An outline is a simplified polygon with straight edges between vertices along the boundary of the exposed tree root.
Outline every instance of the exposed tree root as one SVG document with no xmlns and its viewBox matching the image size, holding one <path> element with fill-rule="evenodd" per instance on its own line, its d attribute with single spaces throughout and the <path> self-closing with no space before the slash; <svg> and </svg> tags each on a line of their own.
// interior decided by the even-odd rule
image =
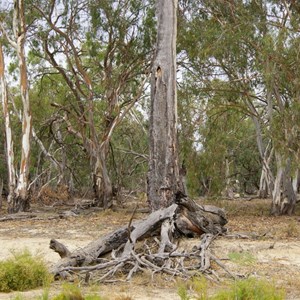
<svg viewBox="0 0 300 300">
<path fill-rule="evenodd" d="M 187 278 L 199 273 L 210 274 L 217 278 L 211 268 L 211 261 L 212 257 L 209 247 L 213 239 L 227 230 L 223 227 L 227 222 L 223 209 L 212 206 L 200 206 L 180 193 L 176 199 L 176 203 L 166 208 L 153 212 L 144 220 L 132 223 L 132 217 L 128 226 L 119 229 L 97 240 L 92 242 L 82 249 L 69 253 L 66 247 L 55 240 L 51 240 L 51 249 L 59 253 L 62 258 L 52 269 L 56 277 L 68 277 L 75 274 L 85 282 L 91 280 L 99 282 L 106 282 L 130 280 L 135 273 L 144 271 L 151 272 L 153 277 L 156 273 L 166 273 L 172 278 L 176 276 Z M 187 236 L 201 236 L 200 242 L 198 246 L 189 251 L 180 248 L 176 239 L 182 235 Z M 214 261 L 218 260 L 213 256 Z M 141 246 L 140 241 L 144 241 Z"/>
</svg>

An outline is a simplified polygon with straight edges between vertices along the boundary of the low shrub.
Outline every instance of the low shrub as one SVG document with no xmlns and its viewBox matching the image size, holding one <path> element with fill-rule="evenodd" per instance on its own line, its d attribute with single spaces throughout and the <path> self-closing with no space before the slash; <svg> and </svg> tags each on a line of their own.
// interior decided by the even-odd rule
<svg viewBox="0 0 300 300">
<path fill-rule="evenodd" d="M 228 257 L 231 261 L 241 265 L 247 266 L 245 265 L 251 265 L 255 263 L 256 261 L 256 259 L 254 255 L 247 251 L 242 251 L 244 252 L 232 252 L 228 254 Z"/>
<path fill-rule="evenodd" d="M 192 299 L 203 300 L 209 299 L 208 296 L 208 283 L 205 277 L 203 276 L 197 276 L 191 280 L 186 283 L 186 285 L 182 283 L 180 284 L 179 285 L 178 290 L 177 292 L 181 300 L 188 300 Z M 188 291 L 187 287 L 188 285 L 195 295 L 196 293 L 196 298 L 193 297 L 191 298 L 188 292 Z"/>
<path fill-rule="evenodd" d="M 9 259 L 0 262 L 0 292 L 21 291 L 32 289 L 44 286 L 50 283 L 52 277 L 47 268 L 45 263 L 41 258 L 37 256 L 33 256 L 27 249 L 22 252 L 13 253 L 13 257 Z"/>
<path fill-rule="evenodd" d="M 277 289 L 274 284 L 270 283 L 266 280 L 263 279 L 249 278 L 245 280 L 239 280 L 234 282 L 225 289 L 221 290 L 212 296 L 208 296 L 208 289 L 207 282 L 203 276 L 199 279 L 195 279 L 192 281 L 191 288 L 193 291 L 193 296 L 190 296 L 187 290 L 187 288 L 181 285 L 178 290 L 178 294 L 181 300 L 188 300 L 192 299 L 199 300 L 281 300 L 285 299 L 285 293 L 284 289 Z"/>
<path fill-rule="evenodd" d="M 233 283 L 228 290 L 224 290 L 217 293 L 211 300 L 281 300 L 285 299 L 285 291 L 282 289 L 277 289 L 274 284 L 270 283 L 266 280 L 260 280 L 253 278 L 249 278 L 245 280 L 240 280 Z"/>
<path fill-rule="evenodd" d="M 82 292 L 78 286 L 70 284 L 65 284 L 64 286 L 63 284 L 62 292 L 53 298 L 51 299 L 54 300 L 103 300 L 105 299 L 100 296 L 95 294 L 87 295 L 83 296 Z"/>
</svg>

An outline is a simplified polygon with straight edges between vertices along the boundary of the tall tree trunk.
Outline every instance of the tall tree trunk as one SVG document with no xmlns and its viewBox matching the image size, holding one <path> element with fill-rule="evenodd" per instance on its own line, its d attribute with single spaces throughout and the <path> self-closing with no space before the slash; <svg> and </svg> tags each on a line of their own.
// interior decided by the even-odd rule
<svg viewBox="0 0 300 300">
<path fill-rule="evenodd" d="M 60 154 L 61 152 L 60 159 L 61 160 L 55 160 L 50 157 L 52 164 L 58 172 L 59 175 L 57 183 L 58 186 L 67 185 L 68 187 L 68 182 L 66 176 L 67 157 L 66 148 L 63 139 L 62 133 L 60 127 L 60 121 L 54 121 L 52 124 L 53 129 L 55 137 L 57 141 L 60 145 L 61 149 Z"/>
<path fill-rule="evenodd" d="M 8 198 L 7 196 L 8 205 L 11 206 L 14 198 L 14 194 L 16 185 L 16 174 L 14 164 L 14 152 L 12 134 L 8 102 L 7 86 L 5 78 L 5 66 L 2 46 L 0 42 L 0 73 L 1 91 L 2 101 L 3 115 L 5 127 L 6 149 L 7 160 L 8 174 Z"/>
<path fill-rule="evenodd" d="M 3 198 L 2 200 L 3 185 L 3 181 L 1 178 L 0 185 L 0 212 L 2 208 L 2 202 Z"/>
<path fill-rule="evenodd" d="M 94 169 L 93 174 L 93 186 L 96 199 L 96 205 L 100 207 L 102 207 L 106 209 L 111 207 L 112 205 L 112 185 L 109 177 L 108 172 L 106 165 L 106 155 L 102 152 L 101 151 L 95 159 Z"/>
<path fill-rule="evenodd" d="M 256 109 L 251 100 L 252 99 L 246 99 L 245 102 L 251 112 L 251 118 L 254 124 L 255 128 L 257 146 L 260 156 L 262 164 L 262 170 L 260 180 L 260 184 L 258 193 L 258 197 L 265 198 L 272 193 L 273 188 L 274 184 L 274 176 L 270 167 L 270 162 L 273 155 L 273 152 L 271 148 L 270 154 L 268 148 L 270 146 L 264 147 L 263 142 L 263 138 L 260 119 L 259 120 L 259 115 Z M 269 104 L 270 99 L 269 93 L 267 97 Z M 271 112 L 268 113 L 269 118 L 271 118 Z"/>
<path fill-rule="evenodd" d="M 263 165 L 260 178 L 259 189 L 257 195 L 259 198 L 263 198 L 263 199 L 267 198 L 270 193 L 270 191 L 268 187 L 270 185 L 268 185 L 266 169 L 265 169 Z"/>
<path fill-rule="evenodd" d="M 293 189 L 296 195 L 299 191 L 300 177 L 300 173 L 298 168 L 297 168 L 294 173 L 294 175 L 292 181 Z"/>
<path fill-rule="evenodd" d="M 282 215 L 286 214 L 290 215 L 294 213 L 296 202 L 296 195 L 293 189 L 291 177 L 291 164 L 290 159 L 283 161 L 281 154 L 275 153 L 276 160 L 277 166 L 277 171 L 272 198 L 273 201 L 272 206 L 271 213 L 275 215 Z"/>
<path fill-rule="evenodd" d="M 273 156 L 273 148 L 272 148 L 269 153 L 268 148 L 268 146 L 264 151 L 262 158 L 262 170 L 260 180 L 260 184 L 258 193 L 258 197 L 262 198 L 266 198 L 271 195 L 274 188 L 274 176 L 272 171 L 271 170 L 270 166 L 271 160 Z"/>
<path fill-rule="evenodd" d="M 232 181 L 230 177 L 230 166 L 231 162 L 229 160 L 227 156 L 225 159 L 225 186 L 222 192 L 222 196 L 227 197 L 231 199 L 235 198 L 234 197 L 234 193 L 233 188 Z"/>
<path fill-rule="evenodd" d="M 154 63 L 153 63 L 151 83 L 151 101 L 150 124 L 150 156 L 148 178 L 148 201 L 153 212 L 160 208 L 169 206 L 172 202 L 174 198 L 174 193 L 179 189 L 179 174 L 177 142 L 177 103 L 176 80 L 176 47 L 177 19 L 176 15 L 177 9 L 177 0 L 157 0 L 157 16 L 158 22 L 157 45 Z"/>
<path fill-rule="evenodd" d="M 29 207 L 28 191 L 29 179 L 30 153 L 31 144 L 30 146 L 32 131 L 32 119 L 29 100 L 27 69 L 25 55 L 25 38 L 26 34 L 25 13 L 24 0 L 15 0 L 14 7 L 14 28 L 15 38 L 17 42 L 17 53 L 19 65 L 20 79 L 20 86 L 21 98 L 23 107 L 22 126 L 21 160 L 17 186 L 15 192 L 16 196 L 11 207 L 10 205 L 9 210 L 11 212 L 26 211 Z"/>
</svg>

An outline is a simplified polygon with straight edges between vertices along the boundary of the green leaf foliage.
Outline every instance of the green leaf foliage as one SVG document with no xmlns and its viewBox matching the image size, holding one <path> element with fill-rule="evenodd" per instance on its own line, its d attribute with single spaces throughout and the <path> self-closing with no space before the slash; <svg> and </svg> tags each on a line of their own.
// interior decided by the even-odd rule
<svg viewBox="0 0 300 300">
<path fill-rule="evenodd" d="M 45 264 L 41 258 L 37 256 L 32 256 L 28 250 L 24 250 L 26 251 L 13 253 L 13 258 L 8 259 L 4 261 L 0 261 L 0 291 L 3 292 L 18 291 L 22 291 L 44 286 L 50 283 L 52 277 L 49 272 Z"/>
</svg>

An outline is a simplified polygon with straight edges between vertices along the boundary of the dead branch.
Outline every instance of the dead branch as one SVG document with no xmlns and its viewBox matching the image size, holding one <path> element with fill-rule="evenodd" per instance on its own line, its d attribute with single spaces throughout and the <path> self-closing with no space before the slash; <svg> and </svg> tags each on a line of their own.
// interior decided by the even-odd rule
<svg viewBox="0 0 300 300">
<path fill-rule="evenodd" d="M 59 254 L 61 258 L 67 257 L 71 255 L 71 253 L 67 248 L 66 246 L 54 239 L 51 239 L 50 242 L 50 248 Z"/>
<path fill-rule="evenodd" d="M 0 218 L 0 222 L 10 221 L 15 220 L 21 220 L 35 218 L 38 216 L 36 214 L 28 213 L 17 213 L 19 214 L 8 215 L 4 217 Z"/>
<path fill-rule="evenodd" d="M 92 278 L 98 282 L 111 282 L 117 280 L 130 280 L 135 273 L 147 270 L 151 272 L 153 277 L 156 273 L 165 273 L 172 277 L 177 276 L 188 278 L 199 272 L 213 274 L 208 270 L 212 267 L 210 262 L 212 258 L 209 247 L 216 236 L 226 232 L 224 226 L 227 222 L 224 211 L 217 207 L 199 205 L 185 196 L 177 195 L 176 203 L 166 208 L 153 212 L 145 219 L 141 221 L 133 222 L 133 212 L 128 225 L 102 237 L 83 248 L 70 253 L 63 245 L 52 239 L 50 247 L 60 254 L 63 258 L 53 267 L 52 272 L 57 276 L 64 276 L 76 273 L 84 280 Z M 191 251 L 179 250 L 179 246 L 175 244 L 174 240 L 182 235 L 187 236 L 201 236 L 200 244 Z M 137 242 L 147 238 L 142 247 Z M 160 240 L 156 236 L 160 236 Z"/>
</svg>

